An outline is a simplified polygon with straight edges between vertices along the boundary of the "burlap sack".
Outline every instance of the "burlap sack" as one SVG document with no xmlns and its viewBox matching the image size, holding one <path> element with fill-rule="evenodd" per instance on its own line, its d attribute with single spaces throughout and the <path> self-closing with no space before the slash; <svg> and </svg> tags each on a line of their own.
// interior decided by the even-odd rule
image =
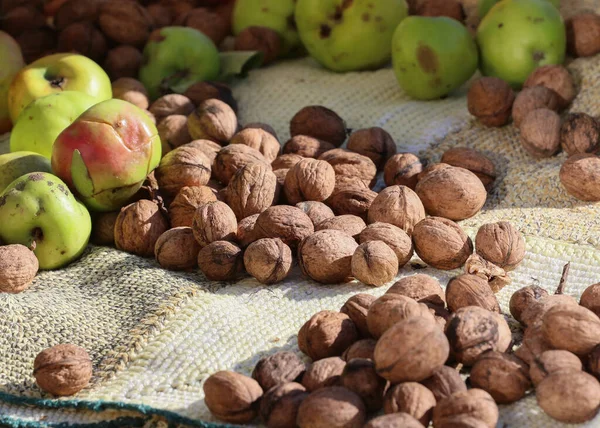
<svg viewBox="0 0 600 428">
<path fill-rule="evenodd" d="M 108 248 L 90 247 L 79 261 L 62 270 L 41 273 L 30 290 L 18 295 L 0 295 L 0 426 L 64 426 L 69 423 L 99 426 L 166 426 L 166 422 L 201 427 L 216 426 L 203 401 L 202 383 L 213 371 L 227 369 L 249 374 L 259 358 L 280 349 L 299 353 L 295 336 L 303 323 L 318 310 L 340 308 L 347 298 L 361 291 L 379 296 L 389 287 L 370 288 L 358 283 L 330 286 L 318 285 L 303 278 L 296 267 L 293 275 L 281 284 L 266 287 L 249 278 L 238 283 L 210 283 L 199 273 L 173 273 L 160 269 L 154 260 L 140 258 Z M 578 297 L 584 288 L 600 280 L 600 204 L 584 204 L 568 196 L 560 184 L 557 173 L 566 155 L 540 161 L 533 160 L 522 149 L 514 126 L 491 130 L 480 126 L 468 114 L 463 90 L 442 101 L 421 102 L 408 99 L 399 89 L 391 68 L 369 73 L 333 74 L 320 69 L 311 59 L 299 59 L 252 72 L 249 78 L 234 85 L 242 123 L 261 121 L 272 124 L 283 142 L 289 137 L 288 124 L 294 113 L 307 104 L 321 104 L 336 110 L 352 128 L 382 126 L 394 136 L 399 150 L 418 153 L 427 161 L 437 161 L 447 148 L 455 146 L 473 147 L 492 157 L 500 175 L 481 214 L 462 223 L 472 236 L 483 222 L 509 220 L 526 235 L 527 255 L 521 266 L 511 274 L 514 281 L 497 295 L 503 310 L 508 314 L 508 299 L 516 289 L 535 283 L 551 291 L 557 286 L 564 263 L 572 262 L 566 292 Z M 40 350 L 66 341 L 86 347 L 94 361 L 93 385 L 73 398 L 51 400 L 36 387 L 32 374 L 33 359 Z M 570 110 L 598 115 L 600 108 L 600 57 L 573 61 L 569 66 L 581 90 Z M 533 395 L 511 406 L 502 406 L 499 426 L 530 427 L 563 427 L 540 411 Z M 587 8 L 600 8 L 596 0 L 563 1 L 566 16 Z M 427 269 L 418 271 L 436 276 L 444 285 L 454 273 Z M 416 269 L 407 264 L 398 277 L 415 274 Z M 582 426 L 600 426 L 600 417 Z"/>
</svg>

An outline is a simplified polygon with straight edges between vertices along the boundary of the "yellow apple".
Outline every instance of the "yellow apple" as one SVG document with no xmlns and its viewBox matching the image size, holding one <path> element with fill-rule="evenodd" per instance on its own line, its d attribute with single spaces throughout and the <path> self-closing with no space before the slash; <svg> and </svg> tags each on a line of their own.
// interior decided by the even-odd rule
<svg viewBox="0 0 600 428">
<path fill-rule="evenodd" d="M 14 77 L 25 65 L 20 47 L 14 39 L 7 33 L 0 31 L 0 58 L 2 58 L 2 66 L 0 66 L 0 134 L 10 131 L 12 124 L 9 114 L 8 107 L 8 91 L 11 83 Z"/>
<path fill-rule="evenodd" d="M 67 53 L 60 53 L 44 57 L 23 68 L 14 78 L 8 92 L 8 104 L 10 116 L 15 123 L 19 115 L 32 101 L 51 94 L 66 91 L 76 91 L 83 92 L 95 98 L 96 103 L 113 98 L 110 79 L 101 67 L 92 60 L 82 55 Z"/>
</svg>

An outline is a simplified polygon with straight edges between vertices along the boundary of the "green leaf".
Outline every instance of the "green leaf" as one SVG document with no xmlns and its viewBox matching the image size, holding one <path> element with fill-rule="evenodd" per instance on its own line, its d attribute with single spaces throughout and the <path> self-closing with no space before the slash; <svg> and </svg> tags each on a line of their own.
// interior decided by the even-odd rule
<svg viewBox="0 0 600 428">
<path fill-rule="evenodd" d="M 245 78 L 250 70 L 258 68 L 263 64 L 264 54 L 259 51 L 234 51 L 230 52 L 222 52 L 219 54 L 221 62 L 221 70 L 219 80 L 228 80 L 237 77 Z"/>
</svg>

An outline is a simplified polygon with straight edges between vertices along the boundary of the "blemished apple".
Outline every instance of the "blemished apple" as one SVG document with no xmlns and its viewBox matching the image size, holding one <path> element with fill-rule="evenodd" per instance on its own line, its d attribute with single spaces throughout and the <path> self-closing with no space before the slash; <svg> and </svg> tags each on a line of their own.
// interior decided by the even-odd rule
<svg viewBox="0 0 600 428">
<path fill-rule="evenodd" d="M 503 0 L 492 8 L 482 20 L 477 30 L 476 39 L 480 49 L 480 69 L 484 75 L 498 77 L 506 81 L 515 89 L 520 88 L 532 71 L 541 66 L 555 64 L 562 64 L 565 58 L 566 44 L 566 34 L 564 22 L 558 9 L 546 0 Z"/>
<path fill-rule="evenodd" d="M 218 50 L 211 39 L 196 29 L 185 27 L 164 27 L 153 32 L 150 37 L 144 49 L 143 56 L 143 64 L 139 72 L 139 78 L 149 92 L 150 98 L 154 100 L 165 94 L 173 92 L 182 93 L 194 84 L 203 81 L 217 79 L 220 71 L 220 60 Z"/>
<path fill-rule="evenodd" d="M 50 159 L 54 142 L 60 133 L 67 127 L 81 114 L 96 103 L 95 98 L 82 92 L 72 91 L 64 91 L 36 99 L 25 108 L 13 128 L 10 138 L 10 152 L 21 151 L 29 151 L 38 153 Z"/>
<path fill-rule="evenodd" d="M 323 66 L 333 71 L 342 72 L 377 69 L 389 62 L 391 55 L 391 46 L 394 33 L 398 25 L 408 14 L 408 8 L 405 0 L 297 0 L 295 17 L 300 37 L 309 54 Z"/>
<path fill-rule="evenodd" d="M 21 113 L 32 101 L 51 94 L 66 91 L 77 91 L 86 93 L 99 102 L 112 98 L 112 91 L 110 79 L 101 67 L 92 60 L 82 55 L 67 53 L 59 53 L 40 58 L 19 71 L 10 85 L 8 96 L 9 109 L 11 120 L 15 123 Z"/>
<path fill-rule="evenodd" d="M 478 6 L 478 13 L 480 18 L 483 18 L 495 4 L 499 3 L 502 0 L 480 0 Z M 546 0 L 558 8 L 560 7 L 560 0 Z"/>
<path fill-rule="evenodd" d="M 141 187 L 148 174 L 158 166 L 161 158 L 161 141 L 156 127 L 147 114 L 143 110 L 132 104 L 118 99 L 111 99 L 95 105 L 81 115 L 58 136 L 53 146 L 51 161 L 53 171 L 60 178 L 65 181 L 74 193 L 92 211 L 114 211 L 124 206 Z"/>
<path fill-rule="evenodd" d="M 296 27 L 294 15 L 296 0 L 236 0 L 233 12 L 232 22 L 233 32 L 236 36 L 247 27 L 255 26 L 266 27 L 275 31 L 281 36 L 283 44 L 282 49 L 282 54 L 284 55 L 298 51 L 301 45 L 300 39 Z"/>
<path fill-rule="evenodd" d="M 476 44 L 467 28 L 456 20 L 446 17 L 432 17 L 412 16 L 405 19 L 398 27 L 395 33 L 392 48 L 392 56 L 395 73 L 400 85 L 407 94 L 415 99 L 424 100 L 437 99 L 450 93 L 465 83 L 477 71 L 478 61 L 478 53 Z"/>
<path fill-rule="evenodd" d="M 2 64 L 0 67 L 0 134 L 4 134 L 12 129 L 12 122 L 10 118 L 8 106 L 8 91 L 11 83 L 14 77 L 25 65 L 21 50 L 16 41 L 7 33 L 0 31 L 0 56 Z"/>
<path fill-rule="evenodd" d="M 74 197 L 65 183 L 50 173 L 34 172 L 21 176 L 10 184 L 0 196 L 0 239 L 9 244 L 21 244 L 34 249 L 40 268 L 48 270 L 62 267 L 78 258 L 86 248 L 91 232 L 91 217 L 85 206 Z"/>
<path fill-rule="evenodd" d="M 34 152 L 22 151 L 11 153 L 0 155 L 0 193 L 4 191 L 14 180 L 30 172 L 51 172 L 50 160 Z"/>
</svg>

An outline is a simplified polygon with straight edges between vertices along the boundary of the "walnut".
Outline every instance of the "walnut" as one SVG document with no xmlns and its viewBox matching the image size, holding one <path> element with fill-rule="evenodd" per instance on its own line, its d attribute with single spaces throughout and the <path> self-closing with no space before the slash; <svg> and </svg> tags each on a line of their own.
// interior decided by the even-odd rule
<svg viewBox="0 0 600 428">
<path fill-rule="evenodd" d="M 161 122 L 165 117 L 173 115 L 182 115 L 187 117 L 189 115 L 194 111 L 194 105 L 188 97 L 180 94 L 169 94 L 161 97 L 156 100 L 150 105 L 149 110 L 156 118 L 157 122 Z"/>
<path fill-rule="evenodd" d="M 593 154 L 577 154 L 568 158 L 562 166 L 559 175 L 561 183 L 564 187 L 568 194 L 580 200 L 593 202 L 600 201 L 600 158 Z"/>
<path fill-rule="evenodd" d="M 409 236 L 412 235 L 414 226 L 425 218 L 425 210 L 421 201 L 416 193 L 406 186 L 394 185 L 386 188 L 381 191 L 372 203 L 368 213 L 368 222 L 373 223 L 377 222 L 388 223 L 398 227 L 405 231 Z"/>
<path fill-rule="evenodd" d="M 416 224 L 413 233 L 413 240 L 416 253 L 427 264 L 437 269 L 450 270 L 461 267 L 473 252 L 473 245 L 471 240 L 456 222 L 440 217 L 428 217 Z"/>
<path fill-rule="evenodd" d="M 587 357 L 586 366 L 586 370 L 597 378 L 600 377 L 600 345 L 597 345 Z M 563 352 L 568 352 L 567 350 Z"/>
<path fill-rule="evenodd" d="M 240 144 L 234 144 L 222 148 L 215 158 L 212 169 L 214 178 L 227 185 L 237 171 L 250 163 L 260 163 L 270 168 L 270 164 L 259 151 L 248 146 Z"/>
<path fill-rule="evenodd" d="M 537 109 L 544 108 L 554 111 L 557 111 L 559 107 L 559 96 L 554 91 L 543 86 L 537 86 L 525 88 L 516 96 L 513 106 L 512 115 L 514 123 L 517 128 L 521 128 L 521 123 L 529 113 Z"/>
<path fill-rule="evenodd" d="M 28 31 L 15 38 L 21 49 L 22 54 L 26 64 L 30 64 L 36 60 L 53 53 L 56 53 L 57 35 L 54 29 L 47 27 L 43 27 L 35 30 Z M 105 69 L 108 73 L 109 69 Z"/>
<path fill-rule="evenodd" d="M 141 66 L 143 58 L 142 53 L 136 47 L 127 45 L 120 45 L 108 51 L 103 64 L 104 69 L 112 80 L 124 77 L 137 78 L 139 70 Z"/>
<path fill-rule="evenodd" d="M 73 395 L 88 386 L 90 380 L 92 375 L 92 363 L 89 355 L 86 350 L 78 346 L 71 344 L 60 344 L 44 350 L 37 355 L 34 361 L 33 374 L 39 387 L 44 391 L 57 396 L 68 396 Z"/>
<path fill-rule="evenodd" d="M 428 275 L 422 274 L 416 274 L 401 279 L 394 284 L 387 290 L 386 294 L 398 294 L 413 299 L 418 302 L 440 307 L 444 308 L 446 303 L 444 291 L 441 286 L 438 280 Z"/>
<path fill-rule="evenodd" d="M 373 360 L 375 347 L 377 342 L 373 339 L 361 339 L 354 343 L 343 352 L 342 357 L 347 362 L 351 360 L 356 358 Z"/>
<path fill-rule="evenodd" d="M 576 92 L 574 80 L 569 71 L 563 65 L 547 65 L 536 68 L 529 76 L 522 87 L 526 88 L 540 85 L 552 90 L 558 95 L 559 109 L 564 109 L 573 101 L 576 96 Z"/>
<path fill-rule="evenodd" d="M 382 415 L 370 420 L 363 428 L 425 428 L 417 419 L 406 413 L 394 413 L 392 414 Z"/>
<path fill-rule="evenodd" d="M 314 227 L 309 217 L 301 210 L 295 207 L 281 205 L 270 207 L 260 214 L 256 222 L 255 229 L 259 237 L 279 238 L 293 249 L 297 247 L 301 240 L 313 234 Z"/>
<path fill-rule="evenodd" d="M 194 215 L 192 226 L 196 240 L 203 247 L 215 241 L 234 241 L 237 230 L 237 221 L 234 213 L 228 205 L 220 201 L 209 201 L 199 207 Z"/>
<path fill-rule="evenodd" d="M 466 391 L 467 389 L 465 382 L 460 375 L 458 370 L 445 365 L 440 367 L 433 372 L 432 376 L 420 382 L 432 392 L 437 402 L 452 395 L 457 392 Z"/>
<path fill-rule="evenodd" d="M 356 327 L 348 315 L 342 313 L 325 310 L 314 314 L 301 328 L 298 334 L 298 346 L 300 350 L 314 360 L 318 360 L 329 357 L 340 356 L 344 350 L 358 339 L 358 332 Z"/>
<path fill-rule="evenodd" d="M 255 229 L 256 222 L 260 214 L 254 214 L 243 219 L 238 222 L 238 229 L 236 235 L 236 239 L 242 248 L 245 248 L 253 242 L 259 239 Z"/>
<path fill-rule="evenodd" d="M 577 305 L 577 301 L 571 296 L 559 294 L 552 295 L 547 295 L 536 301 L 532 301 L 526 309 L 522 313 L 520 322 L 525 326 L 529 326 L 542 319 L 542 318 L 547 311 L 554 306 L 564 304 Z"/>
<path fill-rule="evenodd" d="M 247 248 L 244 254 L 244 265 L 248 273 L 260 282 L 264 284 L 273 284 L 281 281 L 287 277 L 292 267 L 292 253 L 290 248 L 278 238 L 264 238 L 251 243 Z"/>
<path fill-rule="evenodd" d="M 349 298 L 339 311 L 348 315 L 355 324 L 361 336 L 369 338 L 370 334 L 367 323 L 367 315 L 370 305 L 377 299 L 373 296 L 368 294 L 360 293 Z"/>
<path fill-rule="evenodd" d="M 588 13 L 584 12 L 569 18 L 565 21 L 567 40 L 567 50 L 570 55 L 574 57 L 585 57 L 592 56 L 600 52 L 600 16 L 594 13 Z"/>
<path fill-rule="evenodd" d="M 39 268 L 38 260 L 33 252 L 28 248 L 19 244 L 0 246 L 0 292 L 13 293 L 19 293 L 29 288 L 35 277 Z"/>
<path fill-rule="evenodd" d="M 217 200 L 213 190 L 206 186 L 199 186 L 195 187 L 183 187 L 177 194 L 169 206 L 168 210 L 172 227 L 182 227 L 184 226 L 191 227 L 193 223 L 193 218 L 197 208 L 205 203 Z"/>
<path fill-rule="evenodd" d="M 93 22 L 97 17 L 99 12 L 99 8 L 106 0 L 91 0 L 87 1 L 73 0 L 67 0 L 56 10 L 53 21 L 54 27 L 59 31 L 61 31 L 71 24 L 77 22 Z"/>
<path fill-rule="evenodd" d="M 465 273 L 479 276 L 487 282 L 494 294 L 497 293 L 507 285 L 511 283 L 512 279 L 508 275 L 505 270 L 492 263 L 487 261 L 477 254 L 472 254 L 465 263 L 464 270 Z"/>
<path fill-rule="evenodd" d="M 211 166 L 210 161 L 203 152 L 195 148 L 187 146 L 188 147 L 179 147 L 169 152 L 162 158 L 158 167 L 155 172 L 155 176 L 161 190 L 170 196 L 175 196 L 182 188 L 186 187 L 203 186 L 207 184 L 211 175 Z"/>
<path fill-rule="evenodd" d="M 377 170 L 376 166 L 370 158 L 344 149 L 334 149 L 326 152 L 319 156 L 319 159 L 326 161 L 333 166 L 336 176 L 346 176 L 373 184 L 375 181 Z"/>
<path fill-rule="evenodd" d="M 142 83 L 138 80 L 128 77 L 123 77 L 113 81 L 112 84 L 113 98 L 120 99 L 131 103 L 142 109 L 148 109 L 149 105 L 148 92 Z"/>
<path fill-rule="evenodd" d="M 208 99 L 199 104 L 195 111 L 188 116 L 188 130 L 193 139 L 208 139 L 223 144 L 227 144 L 237 131 L 238 124 L 236 115 L 234 111 L 229 105 L 222 101 L 217 99 Z"/>
<path fill-rule="evenodd" d="M 256 380 L 265 392 L 266 391 L 277 385 L 296 381 L 302 376 L 306 369 L 304 362 L 294 353 L 286 351 L 282 351 L 262 358 L 258 361 L 252 373 L 252 378 Z"/>
<path fill-rule="evenodd" d="M 201 151 L 205 154 L 210 161 L 212 166 L 218 153 L 222 148 L 219 144 L 209 140 L 204 140 L 194 140 L 190 142 L 183 145 L 187 147 L 192 147 Z"/>
<path fill-rule="evenodd" d="M 566 117 L 561 126 L 560 135 L 560 143 L 563 150 L 570 156 L 582 153 L 597 153 L 600 148 L 600 123 L 593 117 L 584 113 L 569 113 Z"/>
<path fill-rule="evenodd" d="M 581 296 L 580 301 L 580 305 L 588 309 L 596 314 L 596 315 L 600 314 L 600 283 L 598 283 L 590 286 L 585 289 Z"/>
<path fill-rule="evenodd" d="M 377 197 L 377 193 L 367 188 L 356 187 L 352 186 L 348 186 L 334 190 L 331 196 L 327 199 L 326 203 L 331 206 L 337 215 L 345 215 L 345 214 L 357 216 L 366 221 L 368 217 L 368 212 L 373 200 Z"/>
<path fill-rule="evenodd" d="M 161 143 L 163 156 L 175 148 L 176 148 L 191 142 L 191 138 L 187 128 L 187 117 L 182 115 L 170 115 L 158 122 L 157 128 Z"/>
<path fill-rule="evenodd" d="M 334 189 L 335 181 L 335 173 L 333 168 L 328 162 L 312 159 L 303 159 L 292 167 L 286 176 L 284 186 L 284 191 L 288 202 L 293 205 L 303 201 L 311 200 L 316 201 L 324 201 L 330 196 Z"/>
<path fill-rule="evenodd" d="M 515 351 L 515 355 L 531 366 L 535 364 L 535 360 L 545 351 L 552 349 L 551 345 L 545 340 L 542 328 L 542 322 L 540 320 L 526 328 L 523 337 L 521 346 Z"/>
<path fill-rule="evenodd" d="M 487 352 L 478 359 L 471 369 L 470 376 L 470 382 L 473 387 L 482 389 L 490 394 L 498 404 L 507 404 L 515 402 L 524 397 L 527 391 L 531 386 L 531 382 L 528 375 L 529 367 L 521 360 L 515 356 L 498 352 Z"/>
<path fill-rule="evenodd" d="M 467 306 L 459 309 L 451 315 L 446 325 L 445 331 L 450 343 L 452 353 L 456 360 L 466 366 L 472 366 L 484 352 L 493 351 L 505 352 L 509 345 L 511 340 L 510 328 L 502 316 L 487 310 L 478 306 Z"/>
<path fill-rule="evenodd" d="M 302 403 L 299 408 L 296 422 L 299 428 L 325 427 L 358 428 L 364 425 L 366 417 L 366 408 L 360 396 L 345 388 L 337 386 L 333 386 L 320 389 L 310 394 Z"/>
<path fill-rule="evenodd" d="M 403 185 L 413 189 L 416 187 L 418 174 L 422 172 L 423 168 L 423 165 L 418 157 L 410 153 L 401 153 L 393 156 L 386 162 L 384 169 L 384 181 L 387 186 L 399 185 Z"/>
<path fill-rule="evenodd" d="M 198 263 L 200 271 L 204 274 L 207 279 L 213 281 L 228 281 L 237 279 L 243 273 L 243 253 L 241 249 L 233 243 L 226 241 L 215 241 L 201 249 L 198 256 Z"/>
<path fill-rule="evenodd" d="M 474 82 L 471 86 L 468 92 L 467 97 L 468 110 L 474 116 L 478 118 L 480 122 L 486 126 L 493 127 L 500 127 L 506 125 L 510 118 L 513 105 L 515 98 L 515 94 L 509 84 L 505 81 L 496 77 L 482 77 Z"/>
<path fill-rule="evenodd" d="M 375 365 L 371 359 L 353 359 L 348 361 L 344 368 L 340 378 L 340 385 L 354 392 L 362 398 L 366 406 L 367 412 L 375 412 L 382 408 L 384 395 L 387 384 L 386 380 L 378 376 L 375 370 Z"/>
<path fill-rule="evenodd" d="M 358 245 L 354 239 L 345 233 L 338 230 L 328 229 L 316 232 L 303 240 L 298 247 L 298 262 L 304 274 L 314 280 L 321 283 L 330 284 L 340 283 L 349 281 L 351 274 L 351 260 L 355 250 Z"/>
<path fill-rule="evenodd" d="M 378 168 L 382 168 L 390 158 L 396 154 L 397 149 L 396 144 L 390 134 L 380 127 L 371 127 L 373 128 L 360 129 L 353 132 L 350 135 L 347 146 L 349 150 L 370 158 Z"/>
<path fill-rule="evenodd" d="M 277 180 L 276 193 L 278 197 L 278 202 L 280 205 L 284 205 L 288 204 L 287 200 L 285 196 L 285 192 L 281 190 L 284 188 L 285 180 L 290 169 L 278 169 L 273 172 Z"/>
<path fill-rule="evenodd" d="M 103 34 L 90 22 L 77 22 L 71 24 L 60 32 L 57 43 L 57 49 L 62 52 L 74 52 L 86 56 L 95 61 L 99 62 L 103 60 L 108 50 L 107 42 Z"/>
<path fill-rule="evenodd" d="M 198 254 L 200 250 L 200 246 L 196 241 L 193 234 L 193 230 L 189 227 L 177 227 L 166 231 L 159 237 L 155 245 L 155 257 L 158 262 L 163 268 L 171 270 L 189 270 L 193 268 L 197 265 Z"/>
<path fill-rule="evenodd" d="M 303 211 L 311 220 L 314 226 L 315 226 L 328 219 L 335 217 L 335 215 L 332 210 L 328 206 L 321 202 L 315 201 L 304 201 L 296 204 L 296 207 Z"/>
<path fill-rule="evenodd" d="M 560 116 L 555 111 L 545 108 L 539 108 L 526 114 L 521 124 L 521 143 L 525 150 L 532 156 L 539 159 L 553 156 L 560 150 L 560 141 L 561 129 Z"/>
<path fill-rule="evenodd" d="M 544 289 L 536 285 L 530 285 L 522 288 L 518 290 L 511 296 L 509 304 L 510 312 L 511 314 L 517 321 L 522 322 L 521 315 L 526 308 L 534 302 L 539 300 L 548 295 L 548 292 Z"/>
<path fill-rule="evenodd" d="M 277 178 L 268 165 L 261 163 L 248 163 L 236 172 L 230 180 L 226 190 L 226 198 L 229 205 L 239 220 L 254 214 L 259 214 L 277 202 Z"/>
<path fill-rule="evenodd" d="M 396 255 L 392 249 L 382 241 L 370 241 L 359 245 L 356 250 L 352 258 L 352 273 L 355 278 L 367 285 L 378 286 L 384 285 L 394 279 L 398 273 L 398 265 Z"/>
<path fill-rule="evenodd" d="M 451 279 L 448 284 L 446 290 L 446 300 L 448 304 L 448 309 L 452 312 L 456 312 L 458 309 L 469 306 L 478 306 L 493 312 L 500 313 L 500 307 L 495 295 L 489 285 L 487 280 L 476 275 L 468 274 L 462 274 Z"/>
<path fill-rule="evenodd" d="M 250 26 L 243 30 L 235 37 L 234 48 L 237 51 L 260 51 L 263 55 L 263 59 L 262 64 L 265 65 L 274 62 L 282 51 L 282 40 L 278 32 L 266 27 Z"/>
<path fill-rule="evenodd" d="M 374 354 L 374 359 L 378 374 L 392 383 L 397 383 L 411 381 L 419 382 L 431 376 L 436 369 L 445 363 L 449 355 L 449 341 L 433 319 L 420 316 L 413 316 L 395 324 L 384 333 L 377 343 Z"/>
<path fill-rule="evenodd" d="M 366 226 L 365 222 L 359 217 L 352 215 L 340 215 L 342 216 L 337 216 L 327 219 L 320 223 L 315 227 L 315 231 L 328 230 L 338 230 L 343 232 L 348 235 L 356 238 L 365 228 Z"/>
<path fill-rule="evenodd" d="M 486 189 L 480 179 L 472 172 L 461 167 L 454 167 L 450 166 L 433 171 L 424 176 L 417 184 L 415 191 L 421 200 L 426 211 L 429 215 L 442 217 L 457 221 L 472 217 L 480 211 L 486 201 L 487 195 Z"/>
<path fill-rule="evenodd" d="M 496 179 L 496 170 L 492 161 L 487 157 L 476 150 L 464 147 L 456 147 L 448 150 L 444 153 L 441 159 L 441 162 L 449 165 L 466 169 L 474 173 L 481 181 L 486 189 L 490 189 Z"/>
<path fill-rule="evenodd" d="M 414 316 L 419 316 L 433 320 L 433 318 L 426 305 L 419 303 L 408 297 L 392 293 L 386 293 L 374 301 L 370 306 L 367 315 L 367 324 L 370 334 L 375 338 L 379 338 L 396 323 Z"/>
<path fill-rule="evenodd" d="M 45 23 L 45 18 L 41 11 L 32 6 L 23 5 L 23 6 L 16 7 L 2 14 L 2 30 L 14 37 L 16 37 L 31 30 L 35 30 L 43 27 Z"/>
<path fill-rule="evenodd" d="M 417 176 L 417 182 L 421 180 L 427 175 L 432 172 L 442 169 L 451 167 L 452 166 L 444 163 L 434 163 L 436 164 L 431 164 L 424 168 L 422 172 L 420 172 Z"/>
<path fill-rule="evenodd" d="M 295 426 L 298 410 L 300 405 L 309 394 L 301 384 L 294 382 L 276 385 L 267 391 L 262 398 L 260 404 L 260 415 L 262 420 L 268 428 L 283 428 Z"/>
<path fill-rule="evenodd" d="M 600 343 L 600 318 L 587 308 L 578 305 L 568 304 L 559 304 L 548 309 L 542 317 L 544 338 L 555 348 L 570 351 L 577 355 L 584 355 L 590 353 L 596 345 Z"/>
<path fill-rule="evenodd" d="M 346 125 L 343 119 L 333 111 L 323 106 L 306 106 L 295 114 L 290 123 L 290 133 L 292 137 L 299 135 L 304 135 L 328 142 L 337 147 L 341 146 L 346 139 L 347 133 Z"/>
<path fill-rule="evenodd" d="M 153 28 L 153 20 L 145 8 L 136 2 L 125 2 L 117 0 L 110 0 L 101 5 L 99 9 L 98 22 L 100 27 L 105 35 L 116 43 L 137 46 L 143 45 L 148 39 Z"/>
<path fill-rule="evenodd" d="M 147 11 L 152 18 L 154 28 L 161 28 L 166 27 L 171 25 L 173 21 L 173 17 L 170 9 L 164 5 L 157 3 L 153 3 L 146 7 Z"/>
<path fill-rule="evenodd" d="M 344 369 L 346 362 L 339 357 L 335 356 L 318 360 L 308 367 L 302 378 L 302 383 L 307 391 L 311 392 L 324 387 L 339 385 L 340 377 Z"/>
<path fill-rule="evenodd" d="M 319 158 L 320 156 L 328 151 L 335 149 L 334 145 L 328 142 L 319 140 L 309 136 L 301 135 L 297 135 L 288 140 L 283 147 L 282 152 L 285 154 L 294 154 L 308 158 Z"/>
<path fill-rule="evenodd" d="M 499 418 L 499 411 L 497 406 L 490 394 L 478 388 L 474 388 L 469 390 L 458 392 L 438 402 L 433 412 L 433 424 L 435 427 L 458 426 L 472 426 L 476 427 L 485 426 L 491 428 L 496 426 Z M 483 425 L 469 425 L 461 424 L 451 425 L 458 416 L 467 417 L 482 421 Z"/>
<path fill-rule="evenodd" d="M 114 245 L 115 239 L 114 229 L 119 212 L 117 210 L 116 212 L 100 213 L 93 217 L 92 229 L 91 242 L 97 245 Z"/>
<path fill-rule="evenodd" d="M 337 175 L 335 184 L 334 193 L 336 193 L 349 188 L 356 189 L 370 189 L 371 185 L 370 181 L 366 181 L 361 179 L 352 178 L 351 176 Z"/>
<path fill-rule="evenodd" d="M 243 144 L 251 147 L 259 151 L 269 163 L 273 162 L 277 157 L 281 148 L 278 140 L 269 133 L 261 129 L 251 129 L 243 129 L 232 137 L 230 144 Z"/>
<path fill-rule="evenodd" d="M 269 133 L 279 141 L 279 138 L 274 128 L 270 125 L 265 123 L 259 122 L 251 122 L 253 123 L 248 123 L 241 128 L 244 129 L 261 129 Z"/>
<path fill-rule="evenodd" d="M 433 409 L 436 405 L 436 400 L 432 392 L 424 386 L 415 382 L 405 382 L 394 386 L 387 391 L 384 403 L 384 410 L 386 414 L 397 413 L 405 413 L 410 415 L 419 420 L 419 422 L 425 426 L 429 426 L 432 417 Z"/>
<path fill-rule="evenodd" d="M 546 350 L 535 358 L 529 369 L 530 378 L 534 385 L 536 386 L 548 376 L 556 372 L 569 371 L 576 372 L 582 370 L 582 362 L 578 357 L 569 351 L 559 350 Z"/>
<path fill-rule="evenodd" d="M 561 422 L 570 423 L 582 423 L 593 419 L 597 414 L 600 401 L 600 383 L 591 375 L 582 371 L 578 372 L 567 372 L 552 373 L 536 386 L 536 396 L 538 404 L 550 417 Z"/>
<path fill-rule="evenodd" d="M 413 257 L 413 247 L 411 238 L 400 228 L 391 224 L 385 223 L 377 222 L 369 225 L 364 229 L 361 232 L 358 238 L 360 244 L 372 241 L 382 241 L 393 250 L 398 261 L 398 268 L 402 267 Z"/>
<path fill-rule="evenodd" d="M 502 222 L 485 224 L 479 228 L 475 240 L 476 252 L 486 260 L 506 270 L 512 270 L 522 261 L 525 255 L 525 242 L 523 237 L 517 229 L 510 223 L 505 221 L 500 221 Z"/>
<path fill-rule="evenodd" d="M 263 391 L 259 384 L 252 378 L 230 371 L 220 371 L 213 374 L 207 378 L 203 385 L 203 389 L 205 396 L 205 404 L 214 416 L 223 421 L 233 423 L 247 423 L 253 420 L 257 416 L 256 405 L 263 395 Z"/>
<path fill-rule="evenodd" d="M 174 25 L 193 28 L 199 31 L 212 40 L 215 45 L 219 46 L 229 34 L 229 30 L 225 21 L 221 16 L 210 9 L 206 8 L 195 8 L 186 13 L 179 15 L 175 21 Z"/>
<path fill-rule="evenodd" d="M 168 223 L 162 214 L 158 205 L 154 202 L 147 200 L 141 200 L 123 207 L 120 211 L 115 224 L 115 242 L 117 249 L 135 254 L 144 257 L 153 257 L 156 241 L 169 227 Z"/>
<path fill-rule="evenodd" d="M 183 95 L 190 99 L 193 104 L 197 106 L 203 102 L 210 99 L 217 99 L 222 101 L 229 105 L 233 111 L 237 113 L 238 107 L 237 102 L 233 96 L 231 88 L 226 83 L 214 81 L 203 81 L 195 83 L 187 88 Z"/>
<path fill-rule="evenodd" d="M 283 154 L 278 156 L 271 164 L 273 170 L 284 169 L 290 169 L 299 162 L 305 158 L 302 156 L 291 153 L 287 154 Z"/>
<path fill-rule="evenodd" d="M 462 23 L 465 19 L 465 14 L 461 2 L 457 0 L 425 0 L 427 1 L 418 2 L 416 8 L 416 15 L 435 17 L 443 16 L 451 18 Z"/>
</svg>

